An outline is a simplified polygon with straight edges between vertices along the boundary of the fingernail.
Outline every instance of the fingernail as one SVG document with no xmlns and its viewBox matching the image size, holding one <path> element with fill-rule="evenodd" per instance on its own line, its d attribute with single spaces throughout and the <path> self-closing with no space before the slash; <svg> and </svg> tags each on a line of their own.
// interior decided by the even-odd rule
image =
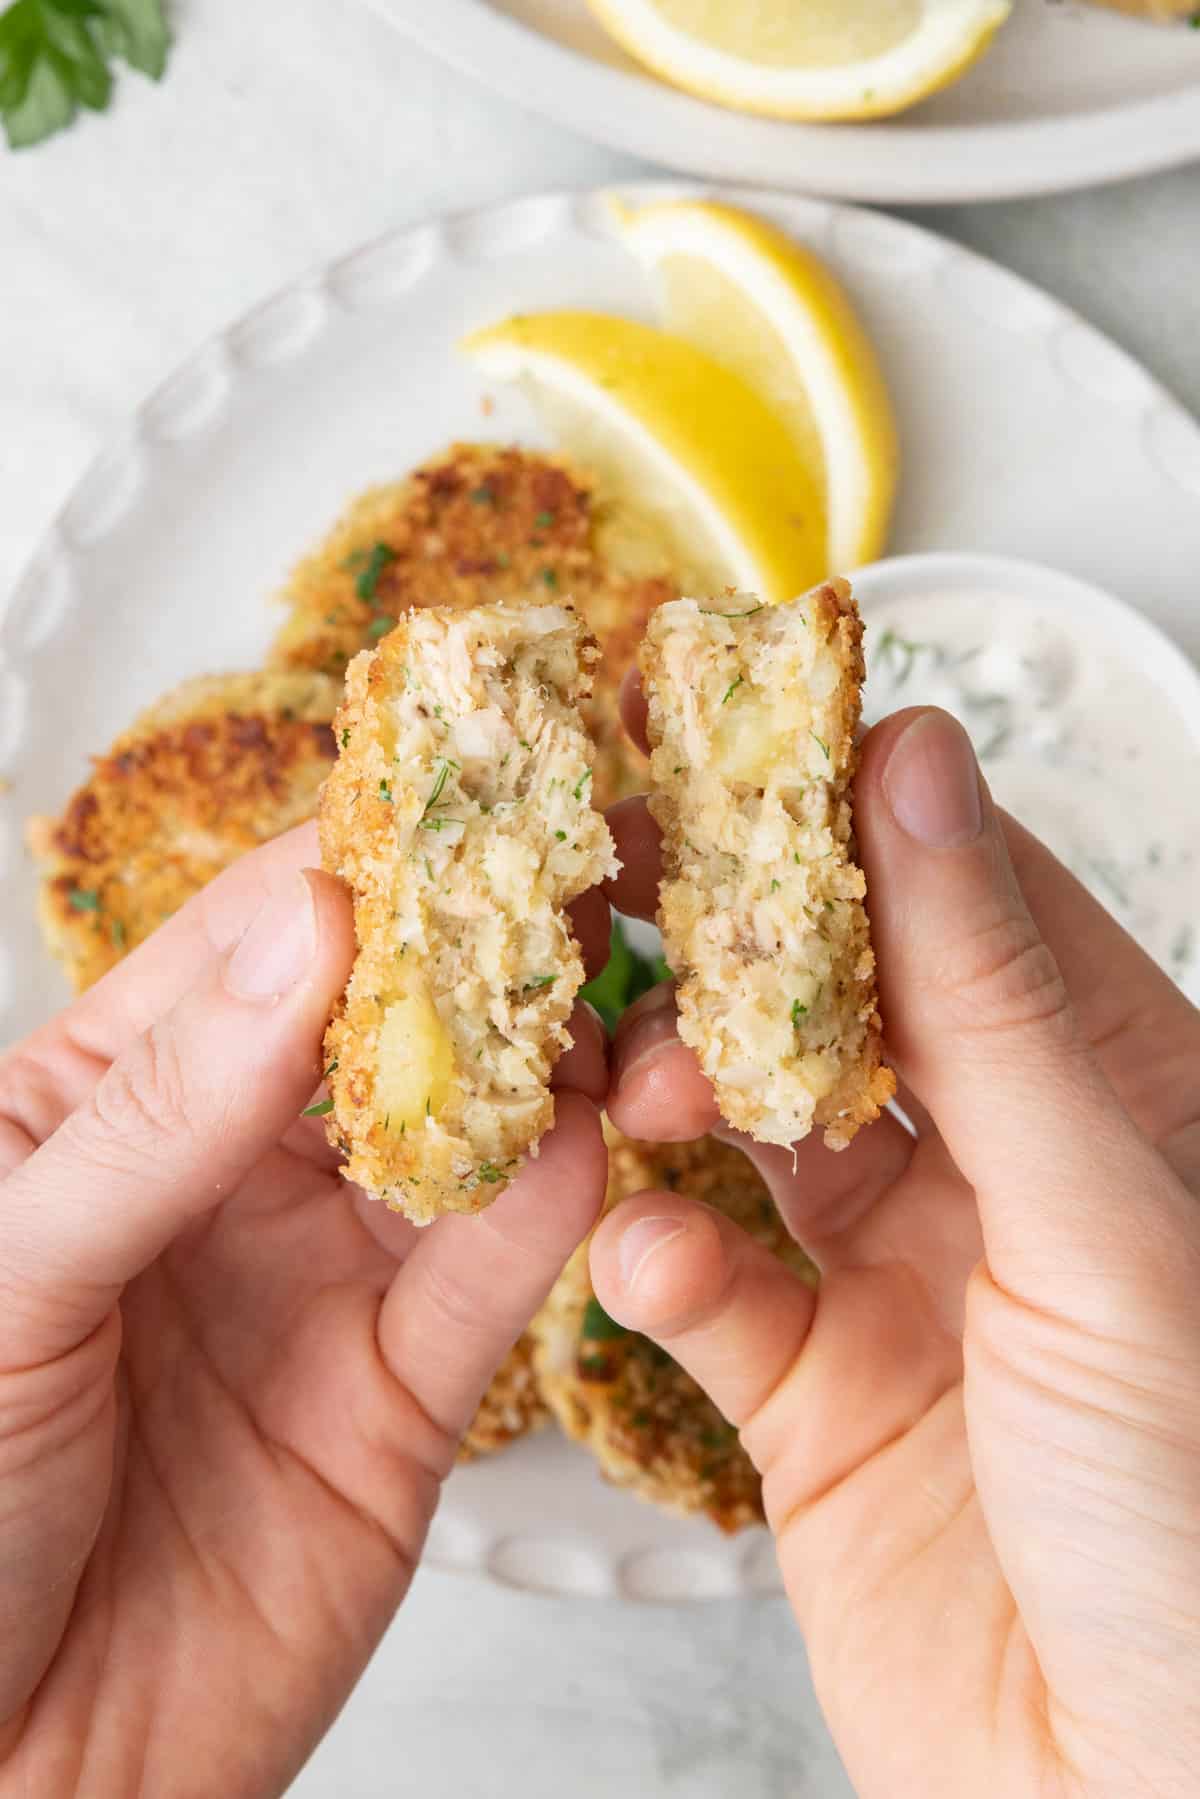
<svg viewBox="0 0 1200 1799">
<path fill-rule="evenodd" d="M 909 724 L 893 747 L 883 776 L 883 789 L 895 820 L 908 835 L 926 847 L 937 849 L 964 846 L 978 837 L 983 823 L 979 770 L 970 740 L 958 722 L 944 712 L 930 710 Z"/>
<path fill-rule="evenodd" d="M 660 1216 L 647 1216 L 636 1221 L 622 1234 L 618 1248 L 618 1268 L 625 1292 L 632 1293 L 649 1260 L 671 1241 L 684 1233 L 686 1227 L 676 1218 Z"/>
<path fill-rule="evenodd" d="M 256 1000 L 279 998 L 301 982 L 311 967 L 317 945 L 317 930 L 312 891 L 303 874 L 295 874 L 285 886 L 269 895 L 234 949 L 225 967 L 224 982 L 227 990 L 237 998 Z"/>
</svg>

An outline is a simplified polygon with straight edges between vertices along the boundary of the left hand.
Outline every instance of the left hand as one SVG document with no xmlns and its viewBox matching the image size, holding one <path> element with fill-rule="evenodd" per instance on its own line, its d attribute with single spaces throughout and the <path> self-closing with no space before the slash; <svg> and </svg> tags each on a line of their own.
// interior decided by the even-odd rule
<svg viewBox="0 0 1200 1799">
<path fill-rule="evenodd" d="M 607 1087 L 602 1029 L 587 1008 L 575 1009 L 576 1046 L 558 1066 L 558 1123 L 524 1173 L 480 1218 L 447 1217 L 421 1233 L 344 1185 L 319 1121 L 299 1119 L 320 1077 L 321 1031 L 355 953 L 349 899 L 330 877 L 300 870 L 316 858 L 313 828 L 304 826 L 233 867 L 62 1016 L 0 1062 L 0 1795 L 264 1794 L 282 1791 L 342 1705 L 406 1590 L 456 1446 L 492 1373 L 593 1221 L 604 1193 L 605 1157 L 596 1105 Z M 595 895 L 576 912 L 576 927 L 602 962 L 608 913 Z"/>
</svg>

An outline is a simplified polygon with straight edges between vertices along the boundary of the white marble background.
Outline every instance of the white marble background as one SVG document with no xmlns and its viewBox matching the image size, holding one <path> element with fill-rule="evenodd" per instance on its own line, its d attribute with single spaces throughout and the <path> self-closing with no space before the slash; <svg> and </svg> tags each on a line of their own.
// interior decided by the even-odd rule
<svg viewBox="0 0 1200 1799">
<path fill-rule="evenodd" d="M 202 339 L 307 265 L 422 215 L 560 185 L 588 185 L 639 172 L 639 165 L 496 101 L 412 50 L 356 0 L 173 0 L 178 46 L 161 89 L 126 76 L 113 112 L 19 158 L 0 153 L 0 596 L 4 595 L 81 470 L 129 409 Z M 598 1602 L 543 1600 L 433 1573 L 424 1574 L 343 1716 L 293 1790 L 302 1799 L 374 1799 L 385 1794 L 457 1799 L 688 1795 L 690 1799 L 843 1799 L 850 1791 L 818 1718 L 801 1647 L 781 1601 L 729 1602 L 694 1608 L 627 1609 Z M 1132 350 L 1194 410 L 1200 412 L 1200 352 L 1195 303 L 1200 214 L 1200 167 L 1086 195 L 914 214 L 1042 283 Z"/>
</svg>

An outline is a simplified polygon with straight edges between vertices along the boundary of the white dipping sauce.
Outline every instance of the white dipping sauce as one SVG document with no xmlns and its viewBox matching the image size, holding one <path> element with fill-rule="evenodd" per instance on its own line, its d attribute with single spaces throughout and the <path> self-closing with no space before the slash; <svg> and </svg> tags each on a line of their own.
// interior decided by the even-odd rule
<svg viewBox="0 0 1200 1799">
<path fill-rule="evenodd" d="M 870 723 L 904 706 L 932 703 L 954 714 L 969 732 L 995 800 L 1039 836 L 1154 958 L 1182 983 L 1200 970 L 1200 743 L 1166 693 L 1092 629 L 1085 611 L 1043 606 L 1017 596 L 967 588 L 867 603 L 865 716 Z"/>
</svg>

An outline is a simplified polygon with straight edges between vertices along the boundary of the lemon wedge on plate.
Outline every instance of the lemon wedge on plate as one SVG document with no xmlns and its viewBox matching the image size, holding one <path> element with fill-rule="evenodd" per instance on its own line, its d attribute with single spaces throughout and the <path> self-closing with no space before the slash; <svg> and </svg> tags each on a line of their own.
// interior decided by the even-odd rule
<svg viewBox="0 0 1200 1799">
<path fill-rule="evenodd" d="M 824 511 L 819 482 L 787 426 L 759 393 L 737 373 L 681 338 L 636 321 L 602 313 L 566 310 L 518 316 L 471 334 L 461 346 L 488 377 L 522 383 L 541 416 L 570 454 L 594 473 L 607 506 L 648 521 L 684 591 L 715 594 L 728 585 L 753 592 L 769 603 L 790 598 L 826 576 Z"/>
<path fill-rule="evenodd" d="M 589 0 L 597 19 L 632 56 L 676 86 L 725 106 L 783 118 L 814 120 L 865 119 L 897 113 L 958 78 L 982 53 L 1011 10 L 1010 0 Z"/>
<path fill-rule="evenodd" d="M 896 482 L 897 435 L 885 383 L 876 355 L 842 287 L 820 259 L 759 217 L 719 203 L 666 202 L 635 209 L 614 198 L 610 206 L 625 244 L 654 279 L 666 326 L 722 362 L 755 388 L 788 426 L 800 456 L 822 481 L 828 529 L 827 564 L 834 572 L 845 572 L 883 553 Z"/>
</svg>

